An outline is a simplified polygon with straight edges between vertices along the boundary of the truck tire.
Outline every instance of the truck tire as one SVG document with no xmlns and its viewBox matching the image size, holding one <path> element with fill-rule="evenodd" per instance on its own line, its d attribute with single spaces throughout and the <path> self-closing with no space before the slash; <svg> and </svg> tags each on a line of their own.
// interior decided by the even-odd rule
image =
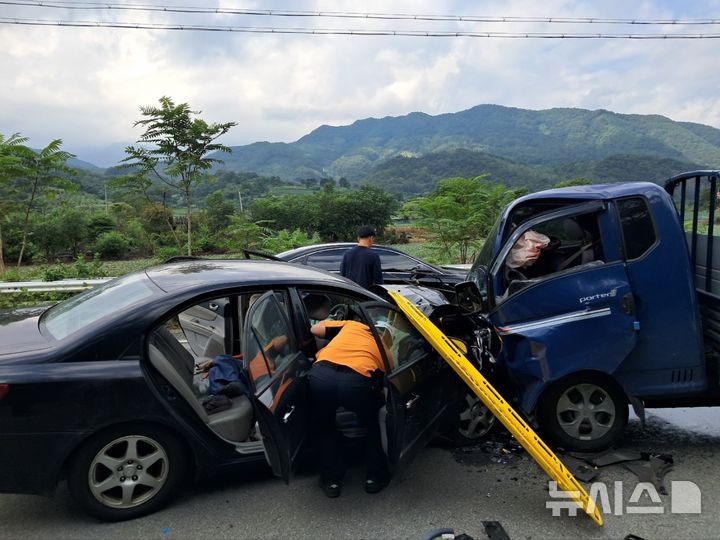
<svg viewBox="0 0 720 540">
<path fill-rule="evenodd" d="M 598 374 L 579 374 L 559 381 L 551 386 L 540 401 L 537 412 L 537 416 L 542 432 L 552 443 L 565 449 L 584 452 L 593 452 L 605 450 L 615 443 L 625 430 L 628 418 L 628 406 L 627 399 L 620 387 L 611 378 Z"/>
<path fill-rule="evenodd" d="M 136 518 L 157 510 L 166 504 L 177 492 L 188 472 L 186 453 L 176 436 L 166 429 L 152 425 L 137 424 L 119 426 L 99 433 L 88 440 L 75 455 L 68 472 L 68 487 L 72 496 L 87 513 L 103 521 L 118 521 Z"/>
</svg>

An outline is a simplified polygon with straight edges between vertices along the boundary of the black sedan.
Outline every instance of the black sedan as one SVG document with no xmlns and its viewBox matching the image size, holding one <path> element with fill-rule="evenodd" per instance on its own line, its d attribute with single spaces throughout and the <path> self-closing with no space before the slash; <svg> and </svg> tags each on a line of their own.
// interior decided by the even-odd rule
<svg viewBox="0 0 720 540">
<path fill-rule="evenodd" d="M 384 282 L 393 284 L 411 282 L 437 289 L 445 288 L 449 290 L 456 284 L 464 281 L 467 271 L 459 268 L 435 266 L 389 246 L 375 245 L 371 248 L 380 256 Z M 343 254 L 358 244 L 346 242 L 344 243 L 329 243 L 306 246 L 286 251 L 275 255 L 278 259 L 290 262 L 321 268 L 330 272 L 339 273 Z"/>
<path fill-rule="evenodd" d="M 115 279 L 28 318 L 0 320 L 0 493 L 51 494 L 60 480 L 67 479 L 69 491 L 85 511 L 103 520 L 128 520 L 164 506 L 185 480 L 200 477 L 217 468 L 267 458 L 275 473 L 288 480 L 308 433 L 307 393 L 304 376 L 320 344 L 309 332 L 310 321 L 329 315 L 311 311 L 309 299 L 320 297 L 334 306 L 329 316 L 339 318 L 352 307 L 388 346 L 386 383 L 387 401 L 382 419 L 387 436 L 387 457 L 393 468 L 434 435 L 440 425 L 452 425 L 456 433 L 464 391 L 457 377 L 391 303 L 339 277 L 307 266 L 260 260 L 228 261 L 195 260 L 170 263 Z M 238 361 L 240 376 L 233 391 L 212 393 L 201 369 L 209 357 Z M 354 434 L 351 420 L 342 426 L 348 436 Z M 269 343 L 278 345 L 274 355 L 269 354 Z"/>
</svg>

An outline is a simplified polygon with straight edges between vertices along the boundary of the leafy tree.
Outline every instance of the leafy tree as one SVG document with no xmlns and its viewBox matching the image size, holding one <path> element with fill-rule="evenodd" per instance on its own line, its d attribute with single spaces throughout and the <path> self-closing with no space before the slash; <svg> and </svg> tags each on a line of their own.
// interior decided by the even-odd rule
<svg viewBox="0 0 720 540">
<path fill-rule="evenodd" d="M 308 245 L 320 243 L 320 238 L 317 234 L 309 235 L 303 231 L 297 229 L 293 231 L 283 230 L 270 234 L 263 239 L 261 248 L 265 251 L 273 254 L 292 249 Z"/>
<path fill-rule="evenodd" d="M 586 185 L 590 185 L 594 182 L 592 180 L 585 178 L 577 178 L 563 181 L 557 183 L 552 187 L 559 188 L 575 186 Z"/>
<path fill-rule="evenodd" d="M 133 126 L 142 126 L 145 131 L 138 141 L 141 146 L 128 146 L 125 151 L 128 156 L 121 161 L 125 166 L 133 170 L 133 174 L 121 180 L 121 184 L 137 186 L 141 190 L 147 193 L 152 182 L 149 177 L 167 186 L 182 197 L 187 213 L 187 254 L 192 256 L 192 205 L 195 186 L 207 178 L 205 174 L 214 164 L 222 161 L 207 155 L 217 151 L 230 152 L 230 148 L 216 142 L 217 139 L 229 131 L 237 123 L 233 122 L 209 124 L 200 118 L 194 117 L 200 111 L 192 111 L 187 103 L 176 105 L 168 96 L 159 99 L 160 107 L 140 107 L 143 119 L 136 121 Z"/>
<path fill-rule="evenodd" d="M 23 144 L 29 140 L 16 133 L 7 138 L 0 134 L 0 273 L 5 273 L 3 238 L 3 225 L 7 220 L 8 214 L 14 206 L 15 202 L 15 197 L 10 192 L 10 182 L 16 177 L 23 174 L 25 170 L 22 163 L 21 155 L 28 150 Z"/>
<path fill-rule="evenodd" d="M 488 182 L 483 175 L 475 178 L 454 178 L 441 180 L 432 194 L 407 202 L 402 211 L 416 219 L 419 225 L 429 229 L 442 250 L 447 253 L 454 248 L 458 247 L 461 263 L 468 263 L 471 259 L 471 249 L 477 246 L 480 240 L 486 237 L 497 216 L 505 205 L 523 193 L 524 189 L 508 190 L 505 186 Z"/>
<path fill-rule="evenodd" d="M 235 208 L 234 204 L 226 200 L 221 192 L 217 191 L 207 197 L 205 203 L 205 218 L 209 233 L 213 234 L 217 234 L 224 230 L 230 223 L 230 216 L 235 213 Z"/>
<path fill-rule="evenodd" d="M 22 235 L 20 251 L 18 257 L 17 268 L 21 265 L 26 247 L 31 212 L 35 209 L 38 199 L 45 195 L 50 195 L 55 188 L 64 189 L 78 189 L 68 178 L 74 174 L 74 170 L 67 165 L 67 160 L 75 156 L 71 153 L 61 150 L 62 141 L 56 138 L 44 148 L 38 152 L 26 147 L 20 147 L 18 154 L 21 159 L 22 170 L 17 178 L 18 186 L 18 191 L 25 194 L 25 198 L 22 203 L 24 215 L 22 227 Z"/>
<path fill-rule="evenodd" d="M 364 186 L 355 190 L 337 191 L 328 183 L 323 190 L 304 196 L 290 196 L 259 198 L 253 203 L 250 212 L 253 221 L 277 231 L 298 229 L 310 235 L 317 232 L 324 241 L 354 240 L 357 229 L 362 224 L 373 224 L 380 234 L 390 222 L 393 214 L 399 205 L 395 197 L 378 187 Z"/>
</svg>

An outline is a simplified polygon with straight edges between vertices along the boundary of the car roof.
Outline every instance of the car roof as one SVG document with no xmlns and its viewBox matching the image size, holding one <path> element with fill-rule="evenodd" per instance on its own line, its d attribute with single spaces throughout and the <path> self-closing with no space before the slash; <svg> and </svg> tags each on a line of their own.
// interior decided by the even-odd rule
<svg viewBox="0 0 720 540">
<path fill-rule="evenodd" d="M 295 258 L 307 253 L 314 251 L 336 248 L 342 248 L 353 247 L 358 244 L 354 242 L 336 242 L 334 243 L 326 243 L 303 246 L 282 252 L 276 255 L 277 258 L 286 259 Z M 388 249 L 394 249 L 386 246 L 375 244 L 375 247 L 382 247 Z"/>
<path fill-rule="evenodd" d="M 153 267 L 145 270 L 146 275 L 165 292 L 194 289 L 202 290 L 211 286 L 215 287 L 245 285 L 266 285 L 296 283 L 323 283 L 357 287 L 344 278 L 317 268 L 278 261 L 258 260 L 227 260 L 203 259 L 176 262 Z"/>
</svg>

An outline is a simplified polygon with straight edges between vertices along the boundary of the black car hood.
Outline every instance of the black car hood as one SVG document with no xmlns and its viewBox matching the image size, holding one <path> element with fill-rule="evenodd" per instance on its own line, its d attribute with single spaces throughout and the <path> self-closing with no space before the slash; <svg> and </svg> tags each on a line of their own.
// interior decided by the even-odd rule
<svg viewBox="0 0 720 540">
<path fill-rule="evenodd" d="M 18 353 L 36 351 L 46 349 L 50 347 L 50 343 L 48 339 L 42 336 L 39 330 L 39 315 L 30 315 L 29 313 L 7 312 L 0 315 L 0 361 L 14 354 Z"/>
</svg>

